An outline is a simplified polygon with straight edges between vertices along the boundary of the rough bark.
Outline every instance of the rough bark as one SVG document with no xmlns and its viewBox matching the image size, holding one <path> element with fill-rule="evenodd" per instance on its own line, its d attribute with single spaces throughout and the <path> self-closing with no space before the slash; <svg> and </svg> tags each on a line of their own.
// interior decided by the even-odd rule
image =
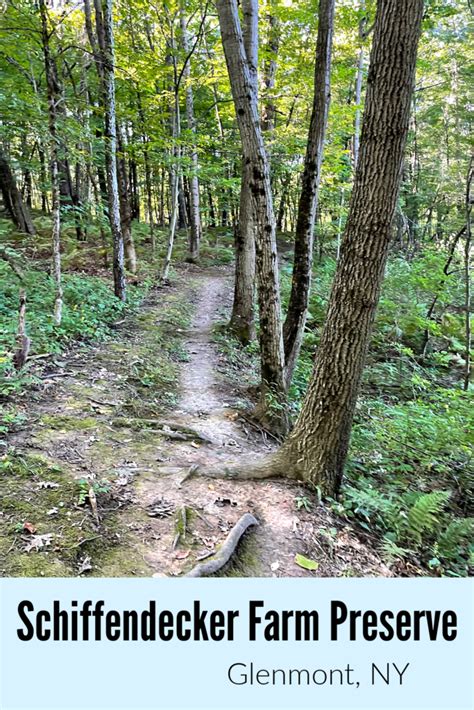
<svg viewBox="0 0 474 710">
<path fill-rule="evenodd" d="M 314 83 L 314 96 L 298 211 L 295 240 L 292 286 L 287 315 L 284 326 L 284 336 L 286 371 L 286 384 L 289 388 L 300 350 L 306 322 L 311 282 L 315 219 L 316 215 L 324 145 L 330 102 L 330 79 L 335 0 L 320 0 Z"/>
<path fill-rule="evenodd" d="M 0 187 L 3 197 L 4 204 L 6 209 L 10 215 L 17 229 L 21 232 L 32 235 L 35 235 L 35 229 L 27 206 L 24 202 L 17 186 L 16 180 L 7 157 L 0 146 Z"/>
<path fill-rule="evenodd" d="M 192 85 L 190 81 L 190 63 L 188 60 L 184 66 L 183 77 L 185 84 L 186 115 L 187 127 L 192 136 L 192 143 L 190 155 L 191 161 L 191 174 L 189 177 L 189 205 L 190 227 L 189 250 L 188 260 L 195 263 L 199 258 L 199 251 L 202 234 L 202 228 L 200 212 L 200 193 L 198 173 L 199 166 L 198 159 L 198 155 L 195 144 L 196 126 L 194 107 L 194 99 Z M 185 55 L 188 56 L 190 51 L 186 19 L 182 11 L 180 17 L 182 47 Z"/>
<path fill-rule="evenodd" d="M 235 262 L 234 295 L 230 327 L 241 342 L 246 344 L 255 338 L 255 320 L 254 307 L 255 285 L 255 217 L 251 190 L 252 174 L 252 165 L 243 159 L 241 173 L 241 185 L 238 223 L 234 233 L 235 251 Z M 258 0 L 243 0 L 242 4 L 244 21 L 242 30 L 245 59 L 247 64 L 251 89 L 251 99 L 254 103 L 254 110 L 258 113 Z"/>
<path fill-rule="evenodd" d="M 321 494 L 334 496 L 338 492 L 346 459 L 356 401 L 378 301 L 391 238 L 391 229 L 400 183 L 403 155 L 408 131 L 411 97 L 415 75 L 416 57 L 423 13 L 423 0 L 379 0 L 376 17 L 361 140 L 360 155 L 340 257 L 331 293 L 327 315 L 313 373 L 300 415 L 292 432 L 278 452 L 256 464 L 248 463 L 227 467 L 216 467 L 199 470 L 202 475 L 240 479 L 261 479 L 279 476 L 302 480 L 318 488 Z"/>
<path fill-rule="evenodd" d="M 256 224 L 256 256 L 260 321 L 260 347 L 262 384 L 261 393 L 260 414 L 273 419 L 273 424 L 285 430 L 286 420 L 284 370 L 284 357 L 276 241 L 275 221 L 270 180 L 269 165 L 261 130 L 255 94 L 255 85 L 251 77 L 252 61 L 248 61 L 243 39 L 237 7 L 235 0 L 217 0 L 217 6 L 224 50 L 231 86 L 241 140 L 244 165 L 248 166 L 251 177 L 250 188 Z"/>
<path fill-rule="evenodd" d="M 319 486 L 323 494 L 334 494 L 340 486 L 347 453 L 356 401 L 378 301 L 391 237 L 391 228 L 400 183 L 403 155 L 408 129 L 418 42 L 423 11 L 423 0 L 379 0 L 376 17 L 358 166 L 340 258 L 334 280 L 325 323 L 310 385 L 294 430 L 278 454 L 278 466 L 292 470 L 295 475 Z"/>
</svg>

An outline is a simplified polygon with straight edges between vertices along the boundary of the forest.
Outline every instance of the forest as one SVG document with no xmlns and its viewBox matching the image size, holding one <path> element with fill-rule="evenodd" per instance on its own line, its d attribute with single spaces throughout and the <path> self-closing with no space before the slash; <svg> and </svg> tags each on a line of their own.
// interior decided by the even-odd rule
<svg viewBox="0 0 474 710">
<path fill-rule="evenodd" d="M 0 575 L 5 576 L 119 576 L 462 577 L 474 570 L 474 504 L 472 332 L 472 207 L 474 199 L 472 30 L 474 6 L 466 0 L 1 0 L 0 15 Z"/>
</svg>

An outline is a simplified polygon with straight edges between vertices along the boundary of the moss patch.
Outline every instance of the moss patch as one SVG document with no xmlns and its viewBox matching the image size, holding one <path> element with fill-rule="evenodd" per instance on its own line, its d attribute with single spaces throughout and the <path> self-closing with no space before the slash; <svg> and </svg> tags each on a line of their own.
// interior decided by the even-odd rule
<svg viewBox="0 0 474 710">
<path fill-rule="evenodd" d="M 86 430 L 96 428 L 98 424 L 97 420 L 91 417 L 83 417 L 64 415 L 44 415 L 40 421 L 41 426 L 47 427 L 51 429 L 69 431 Z"/>
</svg>

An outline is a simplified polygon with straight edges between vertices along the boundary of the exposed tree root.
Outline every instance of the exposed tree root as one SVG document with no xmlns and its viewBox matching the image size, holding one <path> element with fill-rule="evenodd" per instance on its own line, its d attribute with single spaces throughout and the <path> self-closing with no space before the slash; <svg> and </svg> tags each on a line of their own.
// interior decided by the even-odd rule
<svg viewBox="0 0 474 710">
<path fill-rule="evenodd" d="M 280 459 L 278 453 L 256 462 L 246 462 L 242 464 L 238 464 L 220 465 L 215 467 L 211 466 L 203 466 L 193 465 L 185 474 L 179 483 L 179 488 L 194 475 L 200 476 L 233 480 L 261 480 L 273 478 L 286 478 L 290 480 L 303 480 L 296 469 L 292 468 Z M 160 475 L 176 475 L 183 471 L 183 467 L 163 466 L 159 468 Z"/>
<path fill-rule="evenodd" d="M 203 434 L 192 428 L 173 421 L 165 421 L 157 419 L 137 419 L 121 417 L 113 419 L 112 424 L 118 427 L 129 427 L 133 428 L 138 426 L 146 428 L 149 432 L 154 432 L 167 438 L 180 441 L 195 441 L 206 444 L 215 444 L 213 440 Z"/>
<path fill-rule="evenodd" d="M 213 559 L 207 562 L 199 563 L 189 572 L 184 576 L 189 577 L 205 577 L 216 573 L 227 564 L 234 553 L 243 535 L 249 527 L 259 525 L 256 519 L 251 513 L 245 513 L 234 526 L 228 535 L 222 546 L 218 551 Z"/>
</svg>

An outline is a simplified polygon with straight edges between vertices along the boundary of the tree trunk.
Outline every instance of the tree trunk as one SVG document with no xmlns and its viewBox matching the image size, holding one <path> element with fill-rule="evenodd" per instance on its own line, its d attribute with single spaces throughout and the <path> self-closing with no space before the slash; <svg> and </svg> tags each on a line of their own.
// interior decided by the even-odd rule
<svg viewBox="0 0 474 710">
<path fill-rule="evenodd" d="M 255 92 L 255 82 L 252 77 L 254 62 L 248 59 L 243 40 L 236 0 L 216 0 L 224 50 L 231 86 L 242 145 L 243 163 L 249 170 L 252 205 L 256 223 L 256 259 L 258 279 L 258 291 L 260 318 L 260 347 L 262 386 L 261 391 L 260 414 L 269 419 L 283 431 L 287 425 L 287 413 L 285 405 L 284 357 L 276 241 L 275 222 L 268 160 L 261 131 Z"/>
<path fill-rule="evenodd" d="M 360 107 L 362 94 L 362 86 L 364 62 L 364 47 L 361 45 L 359 52 L 356 79 L 355 100 L 356 108 L 354 128 L 353 151 L 353 160 L 354 172 L 356 170 L 359 154 L 360 136 L 361 108 Z"/>
<path fill-rule="evenodd" d="M 5 207 L 10 215 L 17 229 L 21 232 L 32 235 L 35 235 L 35 229 L 27 206 L 23 201 L 14 176 L 7 158 L 0 146 L 0 187 L 3 197 Z"/>
<path fill-rule="evenodd" d="M 423 11 L 423 0 L 379 0 L 376 17 L 358 166 L 341 253 L 330 298 L 327 315 L 310 385 L 294 430 L 276 457 L 275 467 L 288 471 L 320 488 L 323 494 L 335 495 L 340 485 L 347 453 L 356 401 L 378 301 L 391 237 L 391 228 L 400 182 L 403 154 L 408 130 L 411 98 L 414 80 L 417 48 Z"/>
<path fill-rule="evenodd" d="M 238 224 L 234 234 L 235 246 L 235 263 L 234 296 L 230 327 L 240 341 L 245 345 L 255 338 L 254 306 L 255 286 L 255 231 L 256 227 L 253 202 L 251 190 L 252 172 L 251 164 L 242 159 L 241 186 Z M 255 112 L 258 112 L 258 0 L 243 0 L 243 40 L 245 57 L 252 89 L 251 94 Z"/>
<path fill-rule="evenodd" d="M 54 320 L 57 326 L 61 324 L 63 299 L 60 246 L 61 232 L 61 225 L 60 182 L 58 164 L 57 107 L 58 88 L 56 68 L 50 50 L 50 35 L 45 0 L 39 0 L 39 6 L 41 18 L 41 36 L 45 70 L 47 90 L 48 108 L 48 121 L 50 141 L 50 155 L 51 159 L 50 167 L 52 205 L 52 272 L 56 289 L 54 309 Z"/>
<path fill-rule="evenodd" d="M 41 203 L 41 209 L 43 213 L 47 213 L 49 209 L 48 206 L 48 201 L 46 185 L 47 183 L 47 176 L 46 161 L 45 152 L 43 146 L 40 141 L 38 145 L 38 150 L 40 162 L 40 181 Z"/>
<path fill-rule="evenodd" d="M 196 130 L 196 124 L 194 112 L 194 99 L 192 85 L 190 81 L 190 62 L 187 61 L 184 68 L 183 77 L 185 84 L 186 112 L 187 127 L 192 136 L 193 143 L 191 149 L 191 174 L 189 178 L 190 236 L 189 243 L 189 261 L 196 262 L 199 258 L 199 252 L 202 235 L 202 228 L 200 212 L 200 197 L 198 171 L 199 167 L 198 160 L 198 155 L 195 144 Z M 186 19 L 182 11 L 180 17 L 182 46 L 186 58 L 189 53 L 189 41 L 186 23 Z"/>
<path fill-rule="evenodd" d="M 178 199 L 178 229 L 183 230 L 187 233 L 188 231 L 188 213 L 186 199 L 184 180 L 182 173 L 180 172 L 179 176 Z M 171 175 L 170 177 L 170 183 L 171 181 Z"/>
<path fill-rule="evenodd" d="M 117 125 L 117 176 L 119 195 L 120 208 L 121 228 L 124 246 L 125 266 L 130 273 L 135 274 L 137 270 L 137 263 L 135 247 L 131 229 L 132 221 L 132 213 L 131 194 L 129 176 L 124 148 L 124 136 L 121 127 Z"/>
<path fill-rule="evenodd" d="M 468 170 L 466 185 L 465 203 L 466 211 L 466 231 L 464 251 L 465 306 L 465 355 L 464 378 L 464 391 L 469 389 L 471 377 L 471 356 L 472 342 L 471 313 L 471 259 L 472 237 L 472 227 L 471 220 L 473 199 L 472 190 L 472 185 L 474 181 L 474 157 L 471 157 Z"/>
<path fill-rule="evenodd" d="M 26 207 L 30 210 L 32 207 L 32 194 L 33 188 L 31 171 L 28 165 L 31 159 L 32 155 L 29 155 L 27 139 L 25 133 L 22 133 L 21 139 L 22 159 L 24 163 L 23 171 L 23 182 L 21 195 Z"/>
<path fill-rule="evenodd" d="M 299 354 L 307 316 L 311 282 L 315 217 L 316 216 L 324 143 L 330 103 L 330 79 L 335 0 L 320 0 L 314 83 L 314 93 L 313 104 L 298 211 L 295 241 L 292 286 L 287 315 L 284 326 L 284 336 L 286 371 L 286 384 L 289 389 Z"/>
<path fill-rule="evenodd" d="M 114 44 L 112 10 L 112 0 L 102 0 L 103 15 L 98 11 L 100 0 L 96 0 L 96 22 L 98 26 L 99 43 L 102 49 L 102 62 L 105 114 L 105 152 L 108 202 L 108 214 L 113 240 L 113 267 L 115 295 L 123 301 L 126 301 L 126 286 L 124 262 L 124 242 L 121 228 L 120 205 L 118 187 L 116 155 L 117 145 L 115 96 L 114 53 Z"/>
<path fill-rule="evenodd" d="M 264 74 L 265 98 L 262 114 L 262 130 L 270 133 L 275 129 L 276 109 L 272 95 L 275 85 L 275 81 L 277 66 L 277 59 L 280 41 L 280 31 L 278 18 L 271 14 L 268 19 L 269 23 L 269 33 L 267 50 L 269 57 L 266 62 Z"/>
<path fill-rule="evenodd" d="M 359 39 L 360 45 L 357 66 L 355 89 L 355 100 L 356 108 L 354 128 L 353 147 L 353 162 L 354 172 L 356 170 L 359 156 L 360 142 L 361 107 L 362 97 L 362 90 L 364 69 L 365 57 L 365 51 L 364 44 L 372 29 L 368 27 L 368 19 L 366 13 L 366 5 L 365 0 L 360 0 L 360 9 L 362 16 L 359 22 Z"/>
<path fill-rule="evenodd" d="M 130 157 L 129 162 L 130 188 L 131 192 L 131 215 L 132 221 L 135 220 L 140 221 L 140 199 L 138 183 L 138 170 L 136 160 Z M 132 135 L 131 140 L 134 139 Z"/>
<path fill-rule="evenodd" d="M 175 93 L 171 119 L 172 125 L 173 153 L 174 159 L 171 167 L 170 176 L 170 191 L 171 195 L 170 218 L 167 250 L 163 266 L 161 278 L 163 282 L 167 281 L 169 274 L 178 218 L 179 206 L 179 189 L 180 175 L 178 166 L 178 162 L 180 158 L 180 148 L 178 143 L 181 127 L 180 120 L 179 97 L 176 88 Z"/>
</svg>

